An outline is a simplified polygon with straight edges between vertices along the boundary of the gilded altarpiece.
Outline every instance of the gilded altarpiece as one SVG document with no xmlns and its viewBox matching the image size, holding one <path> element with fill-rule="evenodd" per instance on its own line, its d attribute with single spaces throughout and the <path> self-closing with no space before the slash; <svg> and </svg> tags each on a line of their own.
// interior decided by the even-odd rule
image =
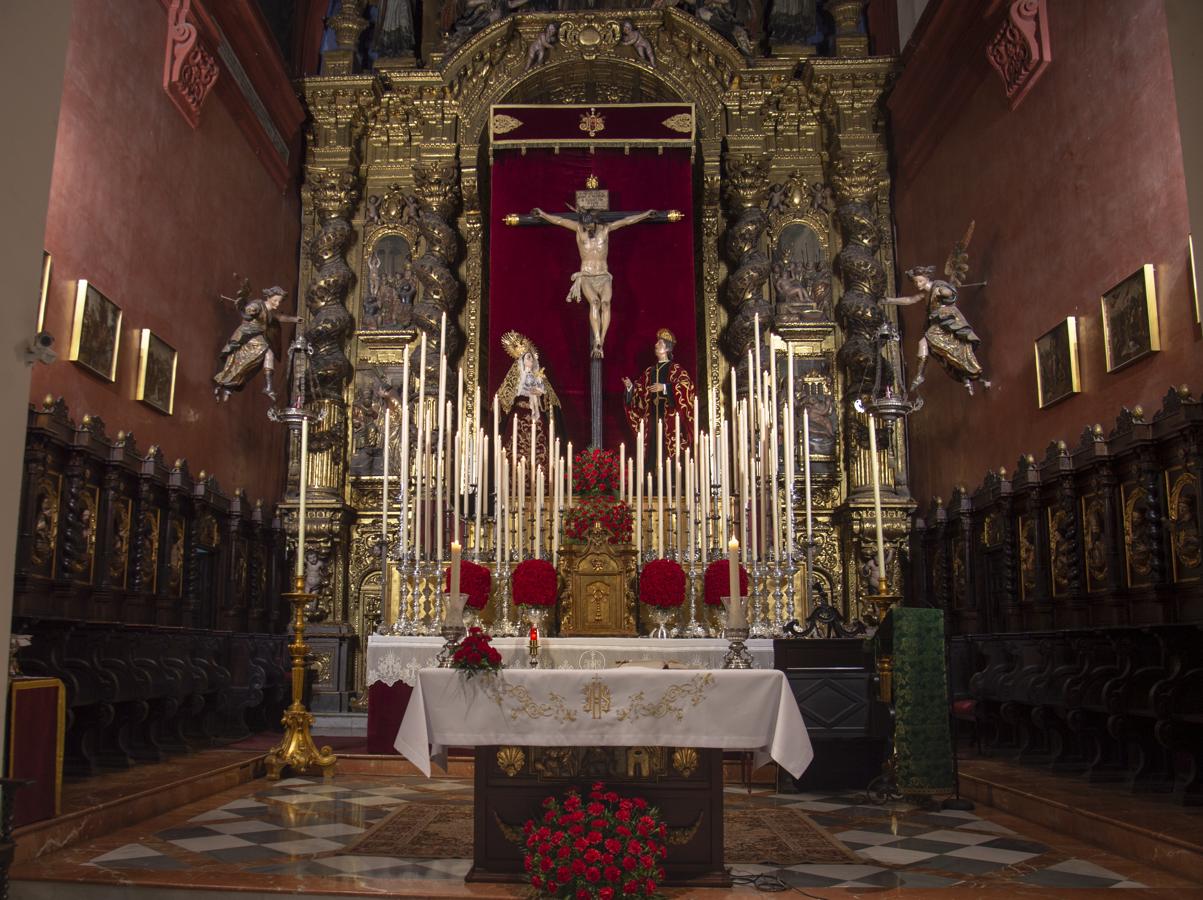
<svg viewBox="0 0 1203 900">
<path fill-rule="evenodd" d="M 373 72 L 354 72 L 355 14 L 341 15 L 325 76 L 305 78 L 302 91 L 311 116 L 303 193 L 303 258 L 299 280 L 310 328 L 322 326 L 313 364 L 323 374 L 327 411 L 309 484 L 324 570 L 318 604 L 327 622 L 348 624 L 362 643 L 376 623 L 393 619 L 405 580 L 395 567 L 381 598 L 382 387 L 399 395 L 404 352 L 411 348 L 410 433 L 417 428 L 418 341 L 425 335 L 429 354 L 422 404 L 433 407 L 439 352 L 464 371 L 465 395 L 452 400 L 470 416 L 490 398 L 484 380 L 489 354 L 502 351 L 483 344 L 488 311 L 489 117 L 494 104 L 692 103 L 697 117 L 693 144 L 699 408 L 710 391 L 729 409 L 730 369 L 735 364 L 742 396 L 749 383 L 748 350 L 771 329 L 774 336 L 761 347 L 764 370 L 775 369 L 780 398 L 786 398 L 792 364 L 795 401 L 811 415 L 815 580 L 850 617 L 862 616 L 872 530 L 871 466 L 883 477 L 890 589 L 898 594 L 910 503 L 902 424 L 883 426 L 877 459 L 869 459 L 866 419 L 852 408 L 873 357 L 872 338 L 894 270 L 886 144 L 879 104 L 894 70 L 893 59 L 863 57 L 863 40 L 838 41 L 836 58 L 789 55 L 749 59 L 700 20 L 674 8 L 508 15 L 445 56 L 433 53 L 424 69 L 382 59 Z M 794 558 L 804 558 L 803 452 L 798 440 L 794 494 Z M 468 556 L 492 561 L 491 499 L 485 498 L 483 547 L 465 544 Z M 589 599 L 571 590 L 566 624 L 584 634 Z M 560 38 L 538 64 L 530 62 L 528 47 L 554 22 Z M 624 20 L 646 37 L 655 54 L 650 59 L 620 39 Z M 347 692 L 364 689 L 359 654 L 343 680 Z M 800 572 L 786 618 L 806 616 Z M 418 606 L 429 614 L 435 592 L 434 580 L 421 586 Z M 295 532 L 295 499 L 283 503 L 286 525 Z M 396 534 L 398 504 L 392 498 L 389 533 Z M 297 446 L 293 441 L 291 494 L 294 498 Z M 563 560 L 580 560 L 581 550 L 565 547 Z M 388 456 L 393 477 L 401 464 L 395 449 Z M 440 316 L 448 317 L 446 345 L 441 345 Z M 784 491 L 777 491 L 780 515 L 785 516 Z"/>
</svg>

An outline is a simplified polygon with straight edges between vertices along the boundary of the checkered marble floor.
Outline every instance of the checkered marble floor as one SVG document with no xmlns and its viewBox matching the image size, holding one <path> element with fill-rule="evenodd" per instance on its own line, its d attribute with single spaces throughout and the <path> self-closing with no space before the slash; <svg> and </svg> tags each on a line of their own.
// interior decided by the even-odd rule
<svg viewBox="0 0 1203 900">
<path fill-rule="evenodd" d="M 868 804 L 862 794 L 771 794 L 760 801 L 799 808 L 860 856 L 863 864 L 776 866 L 770 863 L 732 867 L 736 875 L 748 875 L 751 882 L 777 879 L 790 887 L 893 888 L 922 888 L 951 887 L 968 882 L 981 886 L 1031 885 L 1053 888 L 1143 888 L 1143 884 L 1091 862 L 1073 857 L 968 811 L 928 811 L 907 803 Z"/>
<path fill-rule="evenodd" d="M 468 779 L 382 778 L 353 777 L 327 781 L 298 777 L 263 787 L 242 798 L 230 800 L 153 833 L 153 838 L 122 845 L 89 859 L 88 865 L 132 875 L 137 870 L 182 872 L 197 864 L 229 866 L 245 879 L 277 875 L 461 881 L 471 865 L 468 859 L 412 859 L 341 854 L 340 850 L 403 804 L 430 802 L 472 804 L 472 785 Z M 771 860 L 732 866 L 738 893 L 754 892 L 758 886 L 869 888 L 932 888 L 969 884 L 999 887 L 1025 885 L 1055 888 L 1144 887 L 1116 872 L 1028 838 L 1004 826 L 966 811 L 927 811 L 903 802 L 875 806 L 852 794 L 780 794 L 728 788 L 728 803 L 797 807 L 826 828 L 860 857 L 859 863 L 783 866 Z"/>
</svg>

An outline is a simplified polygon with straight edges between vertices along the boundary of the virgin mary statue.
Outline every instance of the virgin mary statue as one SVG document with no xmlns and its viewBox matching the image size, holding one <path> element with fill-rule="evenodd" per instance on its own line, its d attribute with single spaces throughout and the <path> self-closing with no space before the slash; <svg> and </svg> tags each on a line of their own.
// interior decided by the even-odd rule
<svg viewBox="0 0 1203 900">
<path fill-rule="evenodd" d="M 513 447 L 516 437 L 517 459 L 523 458 L 537 466 L 542 465 L 546 474 L 548 467 L 548 419 L 553 416 L 560 403 L 540 364 L 538 350 L 529 339 L 515 331 L 508 331 L 501 338 L 502 347 L 515 360 L 499 388 L 497 396 L 504 415 L 503 440 Z"/>
</svg>

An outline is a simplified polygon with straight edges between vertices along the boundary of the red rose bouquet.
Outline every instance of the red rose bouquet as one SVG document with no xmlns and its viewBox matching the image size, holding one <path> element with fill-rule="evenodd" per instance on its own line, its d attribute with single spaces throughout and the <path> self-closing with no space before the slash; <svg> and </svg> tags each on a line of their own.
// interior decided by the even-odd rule
<svg viewBox="0 0 1203 900">
<path fill-rule="evenodd" d="M 460 592 L 468 595 L 467 606 L 475 610 L 483 609 L 488 601 L 491 589 L 491 572 L 487 567 L 465 560 L 461 562 L 460 579 Z M 450 591 L 450 566 L 445 570 L 444 591 Z"/>
<path fill-rule="evenodd" d="M 674 561 L 663 559 L 655 559 L 643 566 L 640 576 L 640 600 L 647 605 L 666 609 L 680 607 L 685 601 L 686 576 L 682 567 Z"/>
<path fill-rule="evenodd" d="M 617 488 L 620 475 L 617 455 L 613 451 L 596 449 L 581 450 L 576 455 L 574 461 L 574 478 L 573 489 L 574 493 L 584 495 L 613 494 Z"/>
<path fill-rule="evenodd" d="M 588 496 L 579 499 L 574 507 L 564 512 L 564 527 L 566 536 L 573 540 L 583 540 L 596 521 L 610 534 L 609 543 L 625 543 L 631 540 L 633 521 L 631 509 L 627 504 L 607 496 Z"/>
<path fill-rule="evenodd" d="M 472 626 L 451 657 L 451 667 L 463 671 L 468 679 L 480 672 L 495 671 L 503 667 L 501 654 L 491 645 L 491 637 L 479 627 Z"/>
<path fill-rule="evenodd" d="M 525 838 L 524 864 L 531 886 L 543 896 L 587 900 L 616 900 L 627 897 L 655 895 L 664 877 L 663 860 L 667 855 L 667 829 L 658 811 L 641 798 L 621 798 L 613 791 L 606 791 L 601 783 L 594 784 L 586 802 L 575 789 L 569 789 L 562 802 L 558 797 L 548 797 L 543 804 L 544 811 L 541 821 L 528 820 L 523 827 Z"/>
<path fill-rule="evenodd" d="M 557 591 L 557 572 L 549 561 L 538 559 L 528 559 L 519 564 L 515 569 L 512 576 L 512 591 L 515 604 L 549 608 L 555 604 Z"/>
<path fill-rule="evenodd" d="M 704 575 L 704 603 L 709 606 L 718 607 L 722 605 L 721 598 L 729 593 L 728 559 L 722 559 L 712 562 L 706 569 Z M 747 596 L 749 583 L 747 572 L 741 564 L 739 568 L 739 587 L 741 596 Z"/>
</svg>

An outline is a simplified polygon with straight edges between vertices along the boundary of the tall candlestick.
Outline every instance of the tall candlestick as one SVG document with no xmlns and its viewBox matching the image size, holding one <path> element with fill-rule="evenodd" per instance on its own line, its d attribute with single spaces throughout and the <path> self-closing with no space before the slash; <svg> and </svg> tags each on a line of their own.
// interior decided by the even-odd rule
<svg viewBox="0 0 1203 900">
<path fill-rule="evenodd" d="M 534 547 L 534 556 L 537 560 L 542 558 L 542 531 L 544 492 L 543 475 L 543 468 L 540 464 L 537 473 L 535 498 L 535 531 L 533 543 Z"/>
<path fill-rule="evenodd" d="M 381 610 L 386 624 L 391 624 L 393 618 L 389 603 L 389 581 L 388 562 L 389 526 L 390 447 L 391 433 L 391 406 L 390 397 L 384 396 L 383 445 L 381 523 Z"/>
<path fill-rule="evenodd" d="M 636 454 L 637 463 L 632 473 L 635 491 L 635 514 L 633 523 L 635 534 L 636 549 L 637 553 L 636 560 L 637 566 L 642 558 L 643 514 L 643 473 L 642 469 L 643 449 L 642 439 L 643 435 L 643 425 L 641 421 Z"/>
<path fill-rule="evenodd" d="M 658 417 L 657 425 L 656 492 L 657 496 L 656 517 L 656 533 L 655 546 L 657 558 L 663 558 L 663 517 L 664 507 L 663 422 Z"/>
<path fill-rule="evenodd" d="M 570 440 L 567 445 L 567 507 L 571 509 L 574 505 L 573 496 L 573 445 Z"/>
<path fill-rule="evenodd" d="M 624 494 L 625 480 L 625 474 L 626 470 L 625 465 L 626 456 L 625 451 L 625 441 L 620 444 L 620 454 L 618 475 L 619 475 L 618 496 L 619 502 L 625 502 Z"/>
<path fill-rule="evenodd" d="M 424 489 L 423 478 L 425 465 L 427 412 L 419 397 L 419 404 L 416 411 L 418 420 L 417 439 L 415 458 L 414 524 L 415 560 L 421 560 L 423 552 L 423 517 L 424 513 L 423 494 Z"/>
<path fill-rule="evenodd" d="M 497 487 L 498 501 L 498 506 L 495 512 L 495 544 L 497 548 L 497 561 L 499 565 L 506 557 L 506 533 L 508 529 L 508 491 L 509 487 L 507 457 L 505 449 L 501 449 L 498 455 L 500 459 L 499 473 L 500 477 Z"/>
<path fill-rule="evenodd" d="M 516 536 L 514 546 L 517 551 L 520 560 L 525 550 L 524 517 L 525 496 L 524 489 L 524 471 L 525 459 L 520 459 L 517 464 L 517 472 L 514 486 L 515 492 L 515 502 L 517 510 Z"/>
<path fill-rule="evenodd" d="M 875 420 L 870 414 L 868 418 L 871 469 L 876 530 L 878 580 L 877 591 L 880 596 L 887 593 L 887 579 L 886 574 L 880 480 L 878 468 L 878 457 Z"/>
<path fill-rule="evenodd" d="M 803 410 L 803 446 L 806 534 L 807 545 L 810 546 L 813 542 L 812 495 L 809 425 L 809 409 L 804 405 Z"/>
<path fill-rule="evenodd" d="M 480 428 L 477 435 L 476 475 L 475 532 L 475 546 L 478 560 L 482 558 L 484 548 L 483 544 L 482 513 L 485 500 L 488 494 L 488 470 L 485 460 L 487 444 L 484 429 Z"/>
<path fill-rule="evenodd" d="M 451 552 L 450 575 L 450 603 L 454 606 L 458 597 L 460 590 L 461 546 L 459 542 L 453 540 L 450 546 Z"/>
<path fill-rule="evenodd" d="M 649 527 L 654 527 L 654 515 L 652 507 L 653 495 L 653 481 L 652 474 L 649 472 L 646 477 L 646 495 L 648 499 L 648 523 Z M 656 538 L 654 533 L 650 537 L 649 542 L 654 552 L 656 545 Z"/>
<path fill-rule="evenodd" d="M 739 572 L 739 560 L 740 542 L 732 536 L 728 544 L 728 587 L 731 604 L 729 615 L 729 619 L 734 618 L 739 604 L 737 599 L 741 598 Z M 730 627 L 735 627 L 734 622 L 729 621 Z"/>
<path fill-rule="evenodd" d="M 403 365 L 401 462 L 400 474 L 401 488 L 401 505 L 399 521 L 399 549 L 403 558 L 408 544 L 409 472 L 409 371 L 412 346 L 406 348 Z"/>
<path fill-rule="evenodd" d="M 304 559 L 307 510 L 308 446 L 308 417 L 303 415 L 301 419 L 298 482 L 298 505 L 297 554 L 295 570 L 295 576 L 299 579 L 304 579 Z"/>
</svg>

